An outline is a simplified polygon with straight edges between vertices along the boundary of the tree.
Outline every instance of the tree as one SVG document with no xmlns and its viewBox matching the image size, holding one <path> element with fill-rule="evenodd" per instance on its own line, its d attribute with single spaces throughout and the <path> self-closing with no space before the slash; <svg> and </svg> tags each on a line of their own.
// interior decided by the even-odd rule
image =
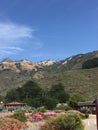
<svg viewBox="0 0 98 130">
<path fill-rule="evenodd" d="M 37 85 L 38 84 L 32 81 L 29 81 L 27 82 L 23 85 L 23 87 L 11 90 L 7 92 L 6 99 L 7 102 L 14 101 L 19 101 L 27 103 L 27 104 L 32 106 L 35 101 L 36 103 L 36 101 L 39 97 L 39 101 L 40 100 L 42 92 L 42 89 Z"/>
<path fill-rule="evenodd" d="M 86 61 L 82 64 L 82 69 L 88 69 L 98 67 L 98 58 L 92 58 L 94 59 L 90 59 Z"/>
<path fill-rule="evenodd" d="M 40 97 L 42 90 L 38 85 L 38 84 L 32 81 L 29 81 L 23 85 L 22 90 L 24 98 L 29 97 L 27 98 L 31 97 L 30 98 Z"/>
<path fill-rule="evenodd" d="M 75 108 L 77 107 L 78 102 L 84 101 L 81 95 L 77 94 L 73 94 L 69 99 L 69 102 L 68 103 L 70 107 Z"/>
<path fill-rule="evenodd" d="M 15 90 L 17 89 L 10 89 L 12 90 L 8 91 L 5 98 L 6 102 L 10 102 L 19 100 L 19 93 Z"/>
<path fill-rule="evenodd" d="M 63 91 L 59 93 L 58 98 L 59 102 L 62 103 L 66 103 L 69 99 L 70 95 L 69 97 L 69 94 L 64 91 Z"/>
<path fill-rule="evenodd" d="M 55 108 L 58 102 L 58 100 L 54 98 L 48 97 L 46 99 L 45 97 L 43 104 L 47 109 L 51 110 Z"/>
<path fill-rule="evenodd" d="M 49 93 L 50 97 L 57 98 L 55 99 L 60 100 L 58 101 L 62 103 L 68 101 L 69 97 L 69 95 L 65 90 L 64 86 L 60 83 L 59 84 L 53 85 L 50 90 Z"/>
<path fill-rule="evenodd" d="M 3 103 L 5 99 L 4 96 L 0 95 L 0 102 L 2 102 L 3 100 Z"/>
</svg>

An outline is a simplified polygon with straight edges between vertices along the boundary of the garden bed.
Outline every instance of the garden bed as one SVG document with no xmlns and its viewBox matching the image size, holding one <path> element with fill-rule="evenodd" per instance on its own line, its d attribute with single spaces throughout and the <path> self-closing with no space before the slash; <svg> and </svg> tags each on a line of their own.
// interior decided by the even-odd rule
<svg viewBox="0 0 98 130">
<path fill-rule="evenodd" d="M 26 128 L 27 127 L 26 123 L 24 123 L 16 119 L 12 118 L 5 117 L 1 117 L 0 120 L 0 130 L 20 130 L 22 128 Z"/>
</svg>

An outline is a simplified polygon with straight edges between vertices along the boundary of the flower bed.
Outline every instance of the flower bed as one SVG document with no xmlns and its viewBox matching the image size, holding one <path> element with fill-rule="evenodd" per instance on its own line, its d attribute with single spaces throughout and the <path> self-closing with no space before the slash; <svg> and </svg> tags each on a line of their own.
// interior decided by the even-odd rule
<svg viewBox="0 0 98 130">
<path fill-rule="evenodd" d="M 19 129 L 27 127 L 25 123 L 21 122 L 18 120 L 11 118 L 9 118 L 5 117 L 7 118 L 2 117 L 1 119 L 0 117 L 0 130 L 21 130 Z"/>
<path fill-rule="evenodd" d="M 51 118 L 51 120 L 49 120 L 46 122 L 44 122 L 46 123 L 42 125 L 40 129 L 41 130 L 84 130 L 84 127 L 81 119 L 79 115 L 75 113 L 68 113 L 59 115 L 55 118 Z"/>
<path fill-rule="evenodd" d="M 43 120 L 43 116 L 39 113 L 34 113 L 30 115 L 27 115 L 27 120 L 33 122 L 38 121 L 42 121 Z"/>
<path fill-rule="evenodd" d="M 44 112 L 43 115 L 47 116 L 51 116 L 56 115 L 56 112 L 52 111 L 47 111 L 49 112 Z"/>
<path fill-rule="evenodd" d="M 38 121 L 42 120 L 43 118 L 41 114 L 37 113 L 36 113 L 34 114 L 33 115 L 33 119 L 37 120 Z"/>
</svg>

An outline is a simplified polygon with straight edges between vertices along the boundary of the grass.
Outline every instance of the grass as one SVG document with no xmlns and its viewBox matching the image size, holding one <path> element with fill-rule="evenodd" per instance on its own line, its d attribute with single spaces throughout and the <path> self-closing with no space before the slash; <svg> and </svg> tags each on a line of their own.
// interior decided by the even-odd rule
<svg viewBox="0 0 98 130">
<path fill-rule="evenodd" d="M 9 112 L 0 112 L 0 118 L 3 117 L 7 117 L 11 115 L 13 115 L 13 113 Z"/>
</svg>

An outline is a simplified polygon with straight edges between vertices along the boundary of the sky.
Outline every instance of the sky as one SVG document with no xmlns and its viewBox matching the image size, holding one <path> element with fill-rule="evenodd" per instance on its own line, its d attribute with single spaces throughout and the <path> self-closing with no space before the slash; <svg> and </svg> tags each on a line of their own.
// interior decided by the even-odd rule
<svg viewBox="0 0 98 130">
<path fill-rule="evenodd" d="M 65 59 L 68 57 L 79 54 L 83 54 L 97 50 L 98 50 L 98 0 L 0 0 L 0 60 L 4 60 L 3 59 L 8 57 L 14 60 L 18 60 L 25 59 L 35 62 L 37 62 L 45 60 L 60 60 Z"/>
</svg>

